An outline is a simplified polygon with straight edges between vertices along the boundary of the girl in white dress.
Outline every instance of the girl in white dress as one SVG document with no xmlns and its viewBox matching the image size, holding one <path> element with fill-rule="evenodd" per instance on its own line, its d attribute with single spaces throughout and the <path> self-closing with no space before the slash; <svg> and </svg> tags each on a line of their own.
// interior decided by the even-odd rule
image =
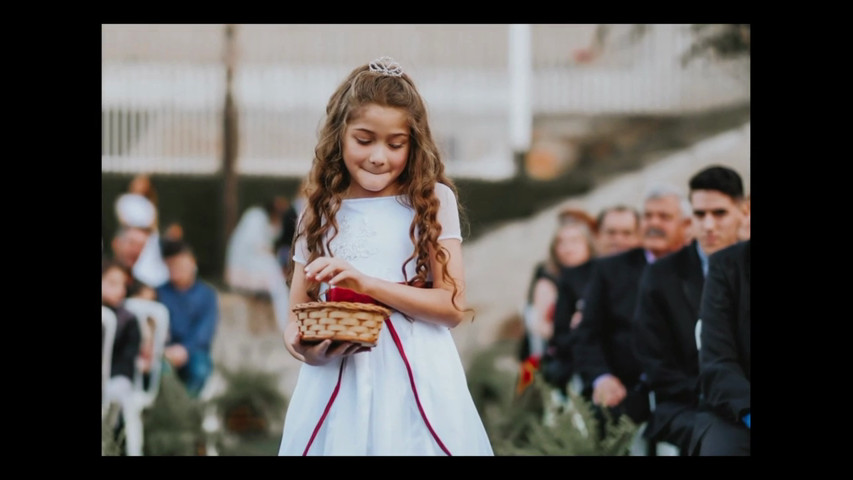
<svg viewBox="0 0 853 480">
<path fill-rule="evenodd" d="M 287 411 L 279 455 L 493 455 L 491 443 L 468 389 L 464 370 L 450 330 L 467 318 L 459 213 L 455 187 L 446 174 L 429 127 L 425 104 L 409 76 L 391 58 L 383 57 L 353 70 L 330 98 L 308 182 L 308 200 L 298 224 L 294 247 L 290 305 L 321 300 L 321 293 L 330 289 L 378 302 L 394 310 L 382 328 L 375 347 L 346 342 L 302 343 L 295 315 L 291 311 L 283 340 L 291 355 L 303 362 Z"/>
</svg>

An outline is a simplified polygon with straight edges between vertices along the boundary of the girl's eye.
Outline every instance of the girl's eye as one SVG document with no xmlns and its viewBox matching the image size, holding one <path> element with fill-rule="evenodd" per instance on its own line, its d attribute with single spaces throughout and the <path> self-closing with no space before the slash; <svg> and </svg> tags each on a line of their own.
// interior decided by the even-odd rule
<svg viewBox="0 0 853 480">
<path fill-rule="evenodd" d="M 394 149 L 398 149 L 403 147 L 405 145 L 401 144 L 390 144 L 390 147 Z"/>
<path fill-rule="evenodd" d="M 365 139 L 359 138 L 356 137 L 356 141 L 360 144 L 366 144 L 370 143 L 370 141 L 369 139 Z"/>
</svg>

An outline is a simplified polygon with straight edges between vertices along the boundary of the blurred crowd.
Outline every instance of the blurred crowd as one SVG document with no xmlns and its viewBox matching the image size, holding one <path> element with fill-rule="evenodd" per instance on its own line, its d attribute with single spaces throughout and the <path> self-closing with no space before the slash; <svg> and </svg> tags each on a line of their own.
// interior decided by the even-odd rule
<svg viewBox="0 0 853 480">
<path fill-rule="evenodd" d="M 151 404 L 150 394 L 156 394 L 161 375 L 175 375 L 192 399 L 201 396 L 214 370 L 211 349 L 220 319 L 218 289 L 198 276 L 197 258 L 179 220 L 175 220 L 161 227 L 157 190 L 149 175 L 139 174 L 130 181 L 127 189 L 114 200 L 117 228 L 102 256 L 103 354 L 107 365 L 103 388 L 104 415 L 125 455 L 143 455 L 140 412 Z M 285 278 L 285 271 L 297 215 L 298 198 L 292 203 L 287 197 L 277 196 L 258 206 L 252 206 L 245 211 L 228 241 L 225 263 L 226 286 L 239 294 L 264 297 L 272 302 L 277 324 L 283 326 L 287 318 L 289 292 Z"/>
<path fill-rule="evenodd" d="M 713 165 L 694 173 L 687 185 L 650 185 L 639 205 L 614 204 L 594 213 L 573 206 L 558 212 L 550 246 L 532 272 L 523 313 L 524 331 L 516 356 L 520 367 L 515 395 L 521 395 L 539 375 L 557 398 L 567 401 L 571 391 L 590 402 L 602 426 L 626 416 L 643 428 L 642 435 L 651 456 L 659 444 L 670 444 L 679 455 L 750 455 L 749 253 L 751 204 L 740 175 L 731 168 Z M 193 398 L 201 396 L 214 369 L 210 350 L 220 321 L 218 289 L 198 277 L 197 259 L 178 219 L 162 225 L 156 189 L 148 175 L 137 175 L 114 203 L 118 227 L 104 251 L 102 269 L 102 305 L 113 323 L 103 350 L 111 368 L 103 386 L 105 406 L 118 410 L 110 425 L 114 432 L 139 428 L 138 396 L 162 375 L 175 375 Z M 279 196 L 245 210 L 227 243 L 224 280 L 232 292 L 270 299 L 278 326 L 284 329 L 289 309 L 287 267 L 296 221 L 304 199 Z M 122 452 L 128 455 L 142 455 L 140 436 L 127 435 Z M 168 314 L 165 324 L 147 316 L 145 302 L 161 305 Z"/>
<path fill-rule="evenodd" d="M 687 185 L 651 185 L 639 205 L 612 205 L 593 215 L 578 208 L 561 210 L 546 259 L 533 270 L 524 313 L 524 338 L 518 348 L 519 371 L 516 394 L 522 394 L 539 374 L 557 398 L 567 402 L 569 390 L 592 403 L 602 438 L 607 422 L 616 422 L 624 415 L 641 427 L 647 455 L 654 455 L 661 443 L 682 456 L 750 455 L 750 391 L 749 296 L 750 200 L 740 175 L 731 168 L 713 165 L 694 173 Z"/>
</svg>

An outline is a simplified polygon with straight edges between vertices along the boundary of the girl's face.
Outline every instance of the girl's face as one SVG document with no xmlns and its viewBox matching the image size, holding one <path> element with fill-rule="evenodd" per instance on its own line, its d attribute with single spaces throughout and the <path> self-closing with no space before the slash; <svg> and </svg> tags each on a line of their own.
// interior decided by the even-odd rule
<svg viewBox="0 0 853 480">
<path fill-rule="evenodd" d="M 360 198 L 389 196 L 398 194 L 398 185 L 396 181 L 406 166 L 410 147 L 410 131 L 405 110 L 393 107 L 385 107 L 374 104 L 368 104 L 362 108 L 361 113 L 349 123 L 344 133 L 343 146 L 343 156 L 345 165 L 350 174 L 351 178 L 348 194 L 349 198 Z"/>
<path fill-rule="evenodd" d="M 125 273 L 117 268 L 110 268 L 102 275 L 102 303 L 114 307 L 119 306 L 125 298 L 126 294 L 126 283 L 127 279 Z"/>
<path fill-rule="evenodd" d="M 571 267 L 579 265 L 585 262 L 590 258 L 591 254 L 589 245 L 582 226 L 570 224 L 562 227 L 557 234 L 556 255 L 563 266 Z"/>
</svg>

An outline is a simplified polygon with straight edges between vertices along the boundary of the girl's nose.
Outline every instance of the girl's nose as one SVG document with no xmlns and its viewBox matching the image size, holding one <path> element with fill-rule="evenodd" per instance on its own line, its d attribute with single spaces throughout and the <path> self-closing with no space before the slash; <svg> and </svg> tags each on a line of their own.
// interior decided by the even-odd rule
<svg viewBox="0 0 853 480">
<path fill-rule="evenodd" d="M 375 147 L 377 148 L 373 148 L 369 157 L 369 161 L 373 164 L 378 165 L 384 163 L 385 159 L 384 149 L 380 146 Z"/>
</svg>

